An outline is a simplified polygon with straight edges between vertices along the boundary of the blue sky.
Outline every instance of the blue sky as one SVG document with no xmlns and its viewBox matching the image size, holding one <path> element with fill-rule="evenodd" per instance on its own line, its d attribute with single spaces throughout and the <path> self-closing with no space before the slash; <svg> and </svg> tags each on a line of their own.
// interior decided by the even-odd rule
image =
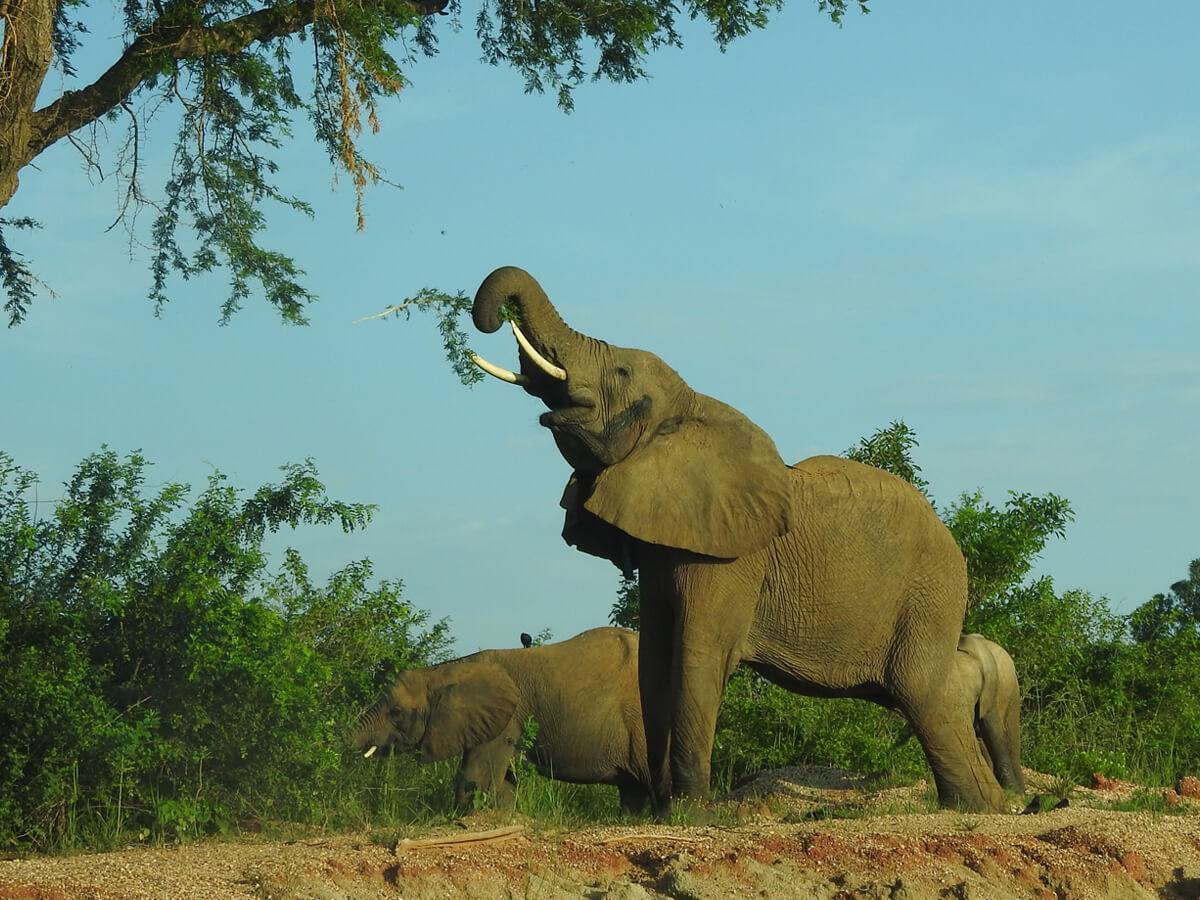
<svg viewBox="0 0 1200 900">
<path fill-rule="evenodd" d="M 352 189 L 309 142 L 284 154 L 283 182 L 315 203 L 315 218 L 273 213 L 269 242 L 296 254 L 320 298 L 307 328 L 284 327 L 270 310 L 252 305 L 223 328 L 216 325 L 225 277 L 177 283 L 160 319 L 148 306 L 146 252 L 114 221 L 118 188 L 89 174 L 66 141 L 41 157 L 4 213 L 42 219 L 41 233 L 9 235 L 58 294 L 38 300 L 26 325 L 0 333 L 7 453 L 41 475 L 40 499 L 54 498 L 80 459 L 104 443 L 122 454 L 139 447 L 154 464 L 150 482 L 184 481 L 198 492 L 215 469 L 247 492 L 278 477 L 278 465 L 312 456 L 332 496 L 380 505 L 373 525 L 358 534 L 309 529 L 280 539 L 302 550 L 317 578 L 365 556 L 381 577 L 400 578 L 413 605 L 450 618 L 458 652 L 515 644 L 521 630 L 565 638 L 606 621 L 619 577 L 611 566 L 563 545 L 557 501 L 569 470 L 536 420 L 541 404 L 494 380 L 464 389 L 442 358 L 431 317 L 353 323 L 427 286 L 471 293 L 495 266 L 519 264 L 539 279 L 569 324 L 596 337 L 657 352 L 696 388 L 738 407 L 770 432 L 787 461 L 843 449 L 901 417 L 919 436 L 915 457 L 940 504 L 977 488 L 999 506 L 1011 490 L 1067 496 L 1077 518 L 1037 567 L 1061 588 L 1085 588 L 1124 613 L 1181 577 L 1200 550 L 1200 303 L 1200 107 L 1194 94 L 1200 5 L 1168 0 L 1147 11 L 1107 0 L 975 4 L 930 2 L 880 3 L 837 28 L 801 2 L 721 55 L 699 28 L 686 31 L 686 49 L 656 54 L 646 84 L 581 86 L 569 117 L 547 96 L 525 96 L 518 74 L 482 65 L 470 31 L 443 34 L 441 55 L 410 67 L 411 86 L 383 111 L 383 131 L 363 144 L 402 190 L 379 186 L 367 195 L 367 231 L 355 233 Z M 144 149 L 147 188 L 157 187 L 173 131 L 164 119 Z M 477 335 L 473 347 L 501 365 L 516 360 L 511 338 Z"/>
</svg>

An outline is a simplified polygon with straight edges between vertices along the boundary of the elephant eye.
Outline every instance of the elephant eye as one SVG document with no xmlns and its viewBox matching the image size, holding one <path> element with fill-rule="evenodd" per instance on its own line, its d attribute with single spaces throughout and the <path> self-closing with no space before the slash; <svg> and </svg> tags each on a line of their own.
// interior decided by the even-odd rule
<svg viewBox="0 0 1200 900">
<path fill-rule="evenodd" d="M 617 366 L 614 371 L 617 376 L 624 378 L 630 377 L 631 373 L 627 367 L 623 366 Z"/>
</svg>

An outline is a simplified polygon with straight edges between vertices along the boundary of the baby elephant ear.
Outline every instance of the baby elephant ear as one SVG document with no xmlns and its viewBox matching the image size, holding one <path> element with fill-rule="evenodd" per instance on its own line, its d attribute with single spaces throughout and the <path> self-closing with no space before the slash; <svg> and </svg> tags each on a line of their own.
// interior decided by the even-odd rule
<svg viewBox="0 0 1200 900">
<path fill-rule="evenodd" d="M 518 702 L 517 687 L 504 669 L 493 663 L 465 662 L 444 666 L 446 677 L 440 684 L 430 686 L 429 720 L 420 747 L 423 759 L 428 762 L 449 758 L 497 737 L 509 722 Z"/>
<path fill-rule="evenodd" d="M 732 558 L 752 553 L 791 529 L 793 490 L 790 473 L 769 436 L 740 412 L 715 399 L 697 394 L 693 414 L 663 423 L 649 441 L 639 446 L 624 460 L 599 473 L 585 509 L 624 532 L 643 541 L 722 558 Z"/>
</svg>

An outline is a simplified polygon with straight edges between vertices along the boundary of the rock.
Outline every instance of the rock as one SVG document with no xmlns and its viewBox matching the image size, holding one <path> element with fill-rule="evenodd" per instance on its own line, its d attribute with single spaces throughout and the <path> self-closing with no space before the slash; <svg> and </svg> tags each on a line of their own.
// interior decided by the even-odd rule
<svg viewBox="0 0 1200 900">
<path fill-rule="evenodd" d="M 1091 777 L 1092 779 L 1092 788 L 1099 790 L 1110 790 L 1108 791 L 1120 790 L 1127 787 L 1127 783 L 1117 779 L 1109 778 L 1101 773 L 1093 773 Z"/>
</svg>

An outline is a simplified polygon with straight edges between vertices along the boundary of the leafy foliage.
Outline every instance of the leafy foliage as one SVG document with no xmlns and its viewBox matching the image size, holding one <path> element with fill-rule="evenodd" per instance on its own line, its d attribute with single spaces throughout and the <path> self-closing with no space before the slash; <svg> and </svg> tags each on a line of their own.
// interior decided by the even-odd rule
<svg viewBox="0 0 1200 900">
<path fill-rule="evenodd" d="M 383 179 L 378 167 L 359 151 L 363 126 L 379 131 L 381 102 L 397 96 L 406 85 L 405 69 L 438 51 L 438 13 L 449 14 L 452 29 L 462 27 L 460 0 L 290 0 L 260 5 L 232 0 L 181 0 L 150 4 L 128 0 L 124 5 L 124 49 L 93 83 L 76 85 L 73 57 L 90 34 L 88 4 L 71 0 L 13 0 L 5 5 L 5 65 L 0 71 L 0 133 L 14 137 L 0 147 L 0 208 L 17 190 L 18 173 L 56 141 L 69 136 L 90 168 L 117 176 L 123 188 L 118 217 L 132 229 L 139 209 L 153 207 L 150 299 L 160 311 L 174 273 L 186 278 L 223 269 L 229 273 L 229 291 L 220 308 L 224 322 L 258 291 L 290 323 L 305 323 L 304 307 L 315 298 L 301 283 L 302 272 L 285 252 L 263 246 L 269 207 L 312 213 L 305 201 L 277 187 L 278 154 L 299 119 L 309 119 L 313 139 L 354 185 L 358 228 L 363 228 L 365 189 Z M 485 62 L 511 66 L 523 75 L 527 91 L 552 91 L 564 112 L 574 108 L 573 90 L 587 79 L 628 82 L 645 78 L 648 55 L 661 48 L 683 46 L 678 27 L 682 17 L 707 21 L 719 47 L 766 24 L 783 0 L 689 0 L 681 6 L 669 0 L 546 0 L 536 3 L 481 0 L 473 22 Z M 179 123 L 170 168 L 161 199 L 142 191 L 143 154 L 150 123 L 165 111 Z M 0 229 L 0 257 L 10 325 L 23 320 L 32 299 L 27 265 L 8 248 Z M 39 108 L 51 60 L 72 88 Z M 867 11 L 865 0 L 817 0 L 818 11 L 839 23 L 849 6 Z M 114 159 L 101 161 L 101 139 L 122 120 L 128 129 Z"/>
<path fill-rule="evenodd" d="M 444 622 L 427 627 L 428 616 L 401 600 L 399 581 L 369 587 L 370 565 L 362 561 L 334 574 L 326 586 L 314 587 L 299 556 L 289 550 L 282 573 L 267 578 L 263 539 L 283 526 L 337 524 L 345 530 L 366 526 L 372 508 L 328 499 L 311 463 L 283 467 L 284 479 L 242 498 L 217 473 L 189 510 L 182 509 L 188 489 L 175 483 L 145 494 L 146 461 L 136 452 L 124 460 L 106 449 L 83 460 L 50 518 L 41 519 L 26 498 L 37 479 L 0 453 L 0 696 L 0 841 L 41 847 L 122 839 L 131 834 L 176 839 L 259 818 L 321 819 L 328 815 L 327 797 L 346 787 L 345 743 L 355 715 L 402 666 L 425 663 L 439 654 L 447 643 Z"/>
<path fill-rule="evenodd" d="M 622 575 L 617 591 L 617 596 L 609 617 L 610 623 L 615 626 L 623 627 L 633 630 L 640 630 L 640 589 L 636 574 L 632 575 Z"/>
<path fill-rule="evenodd" d="M 1130 619 L 1130 626 L 1133 639 L 1141 644 L 1151 644 L 1166 639 L 1175 638 L 1182 641 L 1196 634 L 1200 627 L 1200 558 L 1190 562 L 1188 578 L 1172 584 L 1169 592 L 1157 594 L 1133 612 Z"/>
<path fill-rule="evenodd" d="M 147 462 L 136 452 L 122 460 L 106 449 L 85 459 L 46 518 L 29 498 L 38 479 L 0 452 L 0 697 L 0 840 L 11 846 L 49 848 L 146 840 L 178 840 L 263 820 L 357 826 L 443 820 L 453 811 L 452 780 L 456 760 L 425 767 L 403 753 L 364 763 L 346 741 L 357 715 L 402 669 L 430 664 L 445 656 L 448 629 L 402 600 L 400 581 L 375 581 L 369 561 L 354 562 L 315 585 L 298 553 L 288 549 L 278 569 L 270 574 L 263 539 L 280 528 L 311 524 L 364 527 L 371 507 L 329 500 L 310 463 L 283 467 L 283 480 L 242 497 L 217 473 L 190 506 L 186 487 L 172 483 L 147 491 Z M 1072 784 L 1096 772 L 1163 785 L 1200 768 L 1200 638 L 1195 605 L 1200 568 L 1197 558 L 1185 578 L 1125 617 L 1085 591 L 1057 591 L 1049 578 L 1007 584 L 980 599 L 963 625 L 1005 645 L 1016 662 L 1024 694 L 1024 762 Z M 810 762 L 906 779 L 925 775 L 925 761 L 898 714 L 860 701 L 817 699 L 791 694 L 742 666 L 732 675 L 720 713 L 713 756 L 714 787 L 719 791 L 760 769 Z M 617 805 L 614 788 L 563 784 L 522 770 L 518 809 L 560 823 L 614 819 Z M 974 534 L 1010 527 L 1026 542 L 997 534 L 983 544 L 1041 549 L 1025 517 L 994 513 Z M 637 583 L 622 584 L 613 622 L 636 627 Z"/>
<path fill-rule="evenodd" d="M 1031 569 L 1034 562 L 1051 536 L 1064 537 L 1067 522 L 1073 521 L 1074 515 L 1067 500 L 1051 493 L 1041 497 L 1026 493 L 1010 492 L 1003 511 L 983 500 L 982 492 L 961 495 L 959 501 L 940 514 L 959 544 L 968 562 L 968 598 L 972 606 L 985 602 L 1021 581 Z"/>
<path fill-rule="evenodd" d="M 861 439 L 857 445 L 848 449 L 843 456 L 888 471 L 910 483 L 928 497 L 928 482 L 920 476 L 920 468 L 912 459 L 910 449 L 919 445 L 915 432 L 901 420 L 895 420 L 887 427 L 876 431 L 871 437 Z"/>
<path fill-rule="evenodd" d="M 904 719 L 892 711 L 859 700 L 815 698 L 792 693 L 772 683 L 743 665 L 730 678 L 719 715 L 713 753 L 712 768 L 716 790 L 727 790 L 743 778 L 764 769 L 813 764 L 839 767 L 850 771 L 868 773 L 883 772 L 920 778 L 926 772 L 925 761 L 917 742 L 907 740 L 911 734 Z"/>
<path fill-rule="evenodd" d="M 5 304 L 5 312 L 9 319 L 10 326 L 17 324 L 22 320 L 34 298 L 35 292 L 34 288 L 35 278 L 24 261 L 21 254 L 11 249 L 5 239 L 4 228 L 34 228 L 41 227 L 35 220 L 26 217 L 15 219 L 0 218 L 0 279 L 7 297 Z"/>
<path fill-rule="evenodd" d="M 1050 578 L 1040 578 L 1031 584 L 1008 589 L 971 612 L 964 627 L 983 632 L 1007 648 L 1015 661 L 1023 691 L 1023 732 L 1026 764 L 1076 782 L 1086 782 L 1094 772 L 1121 778 L 1134 777 L 1152 784 L 1169 784 L 1200 766 L 1200 714 L 1194 700 L 1200 690 L 1200 637 L 1194 631 L 1160 635 L 1145 641 L 1130 640 L 1139 620 L 1138 610 L 1127 616 L 1116 616 L 1105 601 L 1081 591 L 1056 592 Z"/>
<path fill-rule="evenodd" d="M 483 380 L 483 373 L 473 361 L 473 355 L 467 343 L 467 335 L 459 319 L 471 314 L 473 300 L 462 292 L 451 295 L 425 287 L 414 296 L 388 308 L 382 312 L 366 318 L 402 317 L 407 321 L 414 310 L 426 313 L 431 310 L 436 314 L 438 331 L 441 336 L 444 349 L 454 371 L 464 385 L 471 385 Z"/>
</svg>

